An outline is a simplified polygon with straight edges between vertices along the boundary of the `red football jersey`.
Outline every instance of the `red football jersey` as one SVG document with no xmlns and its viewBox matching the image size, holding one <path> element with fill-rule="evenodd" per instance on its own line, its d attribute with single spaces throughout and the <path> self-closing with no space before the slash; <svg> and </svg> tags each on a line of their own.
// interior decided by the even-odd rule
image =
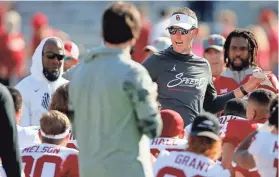
<svg viewBox="0 0 279 177">
<path fill-rule="evenodd" d="M 78 169 L 78 163 L 77 159 L 78 151 L 73 149 L 57 145 L 42 143 L 44 144 L 41 144 L 25 148 L 21 151 L 22 161 L 23 163 L 25 176 L 32 177 L 46 176 L 51 177 L 60 177 L 61 171 L 62 171 L 61 166 L 63 166 L 64 170 L 69 174 L 67 175 L 73 176 L 77 173 L 75 169 Z M 71 169 L 70 171 L 65 169 Z"/>
<path fill-rule="evenodd" d="M 223 131 L 223 134 L 222 132 L 221 136 L 223 139 L 223 143 L 229 143 L 235 146 L 236 147 L 250 134 L 259 128 L 266 120 L 248 120 L 234 119 L 236 120 L 231 120 L 225 123 L 226 124 L 222 127 Z M 246 177 L 259 177 L 259 175 L 257 171 L 252 171 L 254 172 L 249 171 L 238 166 L 234 167 L 234 170 L 241 173 Z"/>
<path fill-rule="evenodd" d="M 65 176 L 70 177 L 79 177 L 79 167 L 77 163 L 78 161 L 78 156 L 73 154 L 72 154 L 67 157 L 62 165 L 61 169 L 61 173 L 60 176 L 63 177 Z"/>
</svg>

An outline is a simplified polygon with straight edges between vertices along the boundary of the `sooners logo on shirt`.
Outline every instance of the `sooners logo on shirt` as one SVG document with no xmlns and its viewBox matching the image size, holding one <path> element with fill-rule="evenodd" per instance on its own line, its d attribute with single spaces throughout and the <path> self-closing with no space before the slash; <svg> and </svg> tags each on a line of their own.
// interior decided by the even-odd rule
<svg viewBox="0 0 279 177">
<path fill-rule="evenodd" d="M 168 88 L 172 88 L 177 86 L 188 87 L 194 87 L 198 89 L 200 89 L 204 87 L 206 83 L 207 79 L 205 77 L 197 78 L 191 78 L 185 77 L 183 72 L 178 74 L 177 74 L 174 79 L 168 82 L 167 85 Z"/>
</svg>

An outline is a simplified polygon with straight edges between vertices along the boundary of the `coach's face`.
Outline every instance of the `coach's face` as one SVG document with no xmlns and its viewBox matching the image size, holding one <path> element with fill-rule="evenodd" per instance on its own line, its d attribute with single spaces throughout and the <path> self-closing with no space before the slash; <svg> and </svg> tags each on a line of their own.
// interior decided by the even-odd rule
<svg viewBox="0 0 279 177">
<path fill-rule="evenodd" d="M 231 69 L 233 70 L 240 71 L 248 67 L 249 65 L 249 57 L 250 59 L 249 52 L 249 45 L 248 40 L 242 37 L 233 37 L 231 40 L 230 46 L 229 49 L 229 64 Z"/>
<path fill-rule="evenodd" d="M 173 50 L 179 53 L 184 54 L 189 53 L 190 49 L 191 51 L 192 41 L 196 36 L 198 32 L 198 29 L 192 29 L 188 30 L 177 26 L 170 26 L 172 27 L 168 28 L 171 38 Z"/>
</svg>

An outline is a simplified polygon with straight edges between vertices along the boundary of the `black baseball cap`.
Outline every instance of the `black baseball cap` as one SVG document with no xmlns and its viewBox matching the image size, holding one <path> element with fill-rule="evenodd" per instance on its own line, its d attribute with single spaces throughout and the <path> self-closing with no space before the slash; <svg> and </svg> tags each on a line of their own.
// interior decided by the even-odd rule
<svg viewBox="0 0 279 177">
<path fill-rule="evenodd" d="M 218 119 L 216 116 L 210 113 L 205 112 L 198 115 L 194 120 L 192 124 L 191 131 L 191 135 L 198 136 L 202 136 L 210 138 L 218 141 L 220 138 L 219 134 L 220 126 Z"/>
</svg>

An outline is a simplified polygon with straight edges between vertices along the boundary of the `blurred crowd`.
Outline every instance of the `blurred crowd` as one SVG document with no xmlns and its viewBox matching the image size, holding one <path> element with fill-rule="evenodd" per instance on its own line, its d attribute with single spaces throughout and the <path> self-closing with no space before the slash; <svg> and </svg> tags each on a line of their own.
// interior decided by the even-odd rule
<svg viewBox="0 0 279 177">
<path fill-rule="evenodd" d="M 193 2 L 189 3 L 190 8 L 162 9 L 159 15 L 159 20 L 153 22 L 148 19 L 146 7 L 127 2 L 113 2 L 103 13 L 101 26 L 103 42 L 99 46 L 82 54 L 80 46 L 67 33 L 51 26 L 46 15 L 41 12 L 34 13 L 30 21 L 31 39 L 26 39 L 21 31 L 21 16 L 12 2 L 0 2 L 0 84 L 0 101 L 1 133 L 9 140 L 2 145 L 6 150 L 0 150 L 0 177 L 11 176 L 90 177 L 88 176 L 116 177 L 120 176 L 157 177 L 173 176 L 182 177 L 188 176 L 229 177 L 278 177 L 278 20 L 277 13 L 270 9 L 264 8 L 259 13 L 257 23 L 243 28 L 237 28 L 237 13 L 227 9 L 220 11 L 216 20 L 212 22 L 212 3 L 208 1 L 201 4 Z M 8 148 L 12 151 L 5 154 Z"/>
<path fill-rule="evenodd" d="M 48 16 L 41 12 L 34 13 L 30 21 L 30 28 L 31 34 L 30 39 L 26 39 L 21 29 L 22 25 L 21 19 L 21 15 L 16 8 L 16 3 L 12 2 L 1 2 L 0 9 L 0 27 L 1 47 L 0 54 L 1 58 L 0 81 L 5 85 L 15 85 L 30 72 L 29 68 L 31 63 L 31 58 L 40 41 L 46 37 L 51 36 L 57 36 L 66 41 L 71 42 L 71 36 L 68 35 L 66 30 L 64 32 L 49 25 Z M 257 39 L 259 47 L 257 65 L 266 71 L 270 71 L 277 75 L 278 73 L 278 22 L 277 13 L 271 9 L 264 8 L 259 11 L 256 24 L 251 25 L 247 25 L 247 29 L 253 32 Z M 226 9 L 219 11 L 216 19 L 213 19 L 213 2 L 190 2 L 190 7 L 196 11 L 200 21 L 198 35 L 193 44 L 193 52 L 199 56 L 204 56 L 204 51 L 203 40 L 208 37 L 209 34 L 219 34 L 226 38 L 229 33 L 235 28 L 237 27 L 237 22 L 239 17 L 234 11 Z M 140 63 L 150 54 L 149 50 L 145 50 L 146 46 L 155 44 L 158 38 L 163 36 L 169 38 L 169 34 L 166 28 L 169 23 L 169 16 L 172 9 L 162 9 L 158 15 L 158 20 L 154 21 L 149 20 L 147 13 L 148 12 L 147 7 L 143 5 L 139 5 L 138 7 L 141 13 L 142 28 L 140 34 L 140 36 L 133 50 L 133 59 Z M 154 48 L 154 51 L 158 50 Z"/>
</svg>

